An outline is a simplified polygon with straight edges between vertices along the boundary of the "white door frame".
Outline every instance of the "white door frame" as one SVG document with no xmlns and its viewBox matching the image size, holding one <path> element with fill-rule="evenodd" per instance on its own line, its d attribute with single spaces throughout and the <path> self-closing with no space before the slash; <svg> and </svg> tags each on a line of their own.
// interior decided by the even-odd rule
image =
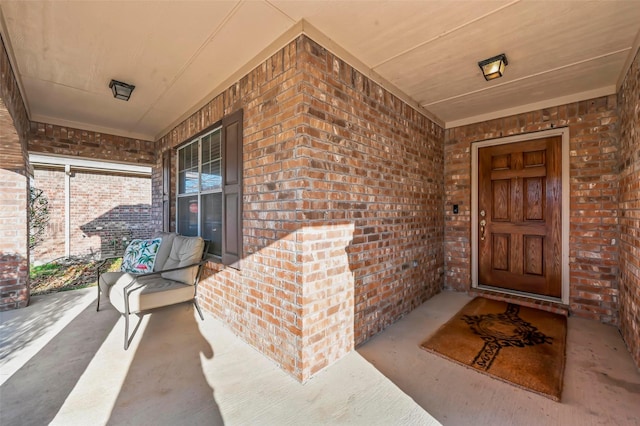
<svg viewBox="0 0 640 426">
<path fill-rule="evenodd" d="M 562 179 L 561 188 L 562 192 L 561 221 L 561 248 L 562 252 L 561 259 L 561 271 L 562 275 L 561 298 L 556 298 L 504 289 L 490 287 L 491 290 L 543 300 L 549 300 L 569 304 L 570 281 L 569 262 L 570 200 L 570 145 L 569 128 L 565 127 L 532 133 L 528 133 L 472 143 L 471 149 L 471 266 L 472 288 L 485 288 L 478 284 L 478 152 L 479 148 L 532 140 L 557 136 L 562 136 Z"/>
</svg>

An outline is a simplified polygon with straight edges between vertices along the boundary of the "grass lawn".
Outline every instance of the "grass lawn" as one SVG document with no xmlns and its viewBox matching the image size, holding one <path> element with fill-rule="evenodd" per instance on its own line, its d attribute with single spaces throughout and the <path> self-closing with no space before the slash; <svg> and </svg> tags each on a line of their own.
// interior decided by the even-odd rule
<svg viewBox="0 0 640 426">
<path fill-rule="evenodd" d="M 97 268 L 101 265 L 103 261 L 98 261 L 82 259 L 60 259 L 49 263 L 38 266 L 32 266 L 30 270 L 30 281 L 31 295 L 40 295 L 89 287 L 97 285 Z M 121 263 L 121 258 L 116 259 L 107 260 L 101 269 L 107 271 L 119 271 Z"/>
</svg>

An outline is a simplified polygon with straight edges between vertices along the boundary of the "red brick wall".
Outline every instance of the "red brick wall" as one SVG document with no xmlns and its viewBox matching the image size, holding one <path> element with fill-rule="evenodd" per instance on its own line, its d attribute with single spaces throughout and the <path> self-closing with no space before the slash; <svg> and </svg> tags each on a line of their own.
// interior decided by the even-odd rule
<svg viewBox="0 0 640 426">
<path fill-rule="evenodd" d="M 0 310 L 13 309 L 27 306 L 29 299 L 29 282 L 28 272 L 29 260 L 27 235 L 28 229 L 27 208 L 28 202 L 28 177 L 15 171 L 0 168 L 0 179 L 2 186 L 0 193 Z M 0 126 L 4 124 L 2 118 L 2 102 L 0 102 Z"/>
<path fill-rule="evenodd" d="M 147 238 L 156 227 L 151 216 L 151 180 L 148 178 L 72 170 L 71 187 L 71 215 L 70 255 L 83 255 L 107 256 L 121 253 L 123 244 L 122 238 Z M 30 122 L 28 141 L 29 152 L 133 164 L 154 165 L 156 161 L 156 146 L 154 142 L 43 123 Z M 36 172 L 36 186 L 47 190 L 47 195 L 55 208 L 48 232 L 51 239 L 35 249 L 34 253 L 36 261 L 48 261 L 64 255 L 64 172 L 41 169 Z M 54 180 L 48 182 L 43 181 L 45 176 Z M 96 231 L 95 226 L 104 228 Z"/>
<path fill-rule="evenodd" d="M 458 290 L 469 290 L 471 281 L 470 260 L 470 231 L 471 169 L 470 148 L 471 142 L 568 126 L 570 131 L 570 258 L 570 309 L 573 314 L 615 324 L 618 322 L 618 169 L 618 140 L 619 134 L 616 95 L 594 99 L 545 109 L 447 130 L 445 140 L 445 243 L 446 287 Z M 460 204 L 460 214 L 452 215 L 452 204 Z"/>
<path fill-rule="evenodd" d="M 119 174 L 77 170 L 72 169 L 70 180 L 70 255 L 75 256 L 91 255 L 97 258 L 120 254 L 127 242 L 134 238 L 150 238 L 153 228 L 151 221 L 151 178 Z M 63 169 L 42 168 L 37 167 L 34 174 L 34 186 L 43 190 L 49 202 L 50 219 L 43 242 L 34 249 L 32 255 L 32 262 L 44 262 L 65 256 L 65 173 Z"/>
<path fill-rule="evenodd" d="M 638 53 L 623 83 L 618 96 L 618 105 L 620 117 L 620 292 L 619 300 L 620 308 L 620 325 L 622 334 L 634 358 L 636 364 L 640 369 L 640 53 Z"/>
<path fill-rule="evenodd" d="M 308 75 L 303 87 L 309 126 L 298 152 L 309 160 L 305 173 L 302 213 L 311 227 L 345 223 L 353 225 L 353 240 L 347 248 L 349 265 L 354 277 L 354 340 L 356 345 L 365 341 L 412 310 L 441 289 L 443 282 L 443 217 L 442 213 L 444 160 L 443 146 L 444 130 L 310 39 L 305 39 L 300 63 Z M 328 347 L 338 334 L 328 334 L 325 343 Z"/>
<path fill-rule="evenodd" d="M 28 147 L 30 152 L 75 157 L 80 157 L 97 160 L 101 159 L 113 162 L 150 165 L 155 164 L 156 158 L 156 144 L 151 141 L 140 140 L 114 135 L 35 122 L 30 122 Z"/>
<path fill-rule="evenodd" d="M 175 147 L 238 108 L 244 108 L 244 214 L 243 229 L 244 259 L 241 271 L 211 263 L 199 293 L 203 306 L 227 323 L 230 328 L 301 381 L 348 353 L 355 346 L 411 310 L 442 287 L 443 255 L 443 130 L 314 42 L 302 35 L 163 137 L 160 142 L 163 150 Z M 154 174 L 154 216 L 157 226 L 161 224 L 160 159 Z"/>
<path fill-rule="evenodd" d="M 65 174 L 63 169 L 49 169 L 35 168 L 33 186 L 42 190 L 48 201 L 49 219 L 43 239 L 44 240 L 31 250 L 31 261 L 35 264 L 44 263 L 65 256 L 65 185 L 64 178 Z"/>
<path fill-rule="evenodd" d="M 164 136 L 158 143 L 162 150 L 172 149 L 172 188 L 175 188 L 175 159 L 174 148 L 237 109 L 244 108 L 243 137 L 243 198 L 244 202 L 243 241 L 244 257 L 241 271 L 210 262 L 207 271 L 207 277 L 199 287 L 199 299 L 203 307 L 225 322 L 230 329 L 277 363 L 286 371 L 300 379 L 304 377 L 301 344 L 303 321 L 302 302 L 302 270 L 298 257 L 300 251 L 297 232 L 304 225 L 297 221 L 297 211 L 301 205 L 294 192 L 300 183 L 298 176 L 302 161 L 296 158 L 297 127 L 304 123 L 300 101 L 300 86 L 303 76 L 296 66 L 298 41 L 294 41 L 281 50 Z M 158 230 L 161 226 L 161 160 L 159 154 L 153 177 L 153 191 L 154 219 Z M 172 195 L 172 229 L 175 229 L 175 194 Z"/>
<path fill-rule="evenodd" d="M 11 309 L 28 306 L 29 298 L 29 283 L 28 268 L 29 262 L 28 239 L 28 177 L 30 172 L 27 159 L 26 138 L 28 127 L 27 113 L 4 46 L 4 42 L 0 37 L 0 180 L 2 184 L 0 195 L 0 310 Z"/>
</svg>

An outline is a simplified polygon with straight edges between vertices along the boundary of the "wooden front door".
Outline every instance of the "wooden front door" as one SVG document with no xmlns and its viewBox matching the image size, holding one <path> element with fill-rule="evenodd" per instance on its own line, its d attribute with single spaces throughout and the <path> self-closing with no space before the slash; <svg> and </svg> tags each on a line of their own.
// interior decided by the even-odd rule
<svg viewBox="0 0 640 426">
<path fill-rule="evenodd" d="M 561 298 L 561 223 L 561 136 L 528 141 L 478 148 L 478 268 L 478 284 Z"/>
</svg>

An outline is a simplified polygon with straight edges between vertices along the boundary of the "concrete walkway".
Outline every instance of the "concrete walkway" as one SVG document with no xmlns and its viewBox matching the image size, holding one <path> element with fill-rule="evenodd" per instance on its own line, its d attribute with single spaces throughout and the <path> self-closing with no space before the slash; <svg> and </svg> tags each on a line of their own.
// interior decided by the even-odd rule
<svg viewBox="0 0 640 426">
<path fill-rule="evenodd" d="M 439 423 L 355 351 L 302 385 L 281 370 L 272 362 L 235 336 L 213 317 L 206 315 L 204 321 L 197 320 L 191 305 L 183 304 L 160 310 L 145 316 L 129 350 L 123 351 L 123 320 L 109 305 L 99 312 L 95 312 L 95 288 L 32 298 L 32 304 L 24 309 L 0 313 L 1 324 L 0 371 L 0 425 L 101 425 L 105 424 L 160 425 L 316 425 L 327 424 L 372 425 L 428 425 Z"/>
<path fill-rule="evenodd" d="M 442 292 L 303 385 L 279 369 L 275 364 L 228 331 L 219 321 L 205 314 L 205 321 L 198 320 L 191 305 L 177 305 L 145 316 L 128 352 L 123 350 L 123 320 L 110 306 L 95 313 L 95 288 L 33 298 L 29 308 L 0 313 L 0 425 L 178 425 L 430 425 L 434 424 L 457 425 L 640 425 L 640 376 L 616 328 L 591 321 L 570 317 L 568 323 L 567 363 L 561 404 L 499 381 L 419 349 L 419 344 L 471 299 L 463 293 Z"/>
<path fill-rule="evenodd" d="M 566 361 L 563 390 L 560 403 L 500 381 L 422 350 L 419 345 L 472 299 L 464 293 L 443 292 L 437 295 L 360 347 L 357 352 L 370 362 L 440 422 L 445 425 L 487 425 L 534 426 L 547 425 L 578 426 L 593 425 L 640 426 L 640 375 L 617 329 L 595 321 L 572 317 L 568 318 Z"/>
</svg>

